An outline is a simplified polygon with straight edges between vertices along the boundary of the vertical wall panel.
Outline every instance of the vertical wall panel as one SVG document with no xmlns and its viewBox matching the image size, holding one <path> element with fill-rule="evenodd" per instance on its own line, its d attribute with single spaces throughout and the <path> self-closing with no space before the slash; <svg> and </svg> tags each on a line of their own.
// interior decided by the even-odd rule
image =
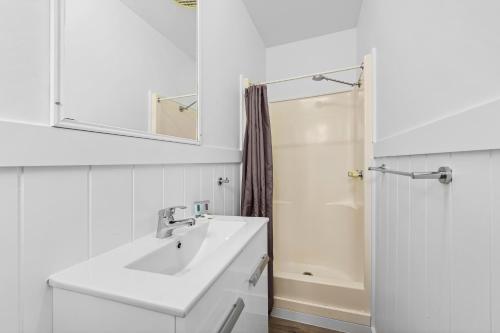
<svg viewBox="0 0 500 333">
<path fill-rule="evenodd" d="M 88 174 L 86 166 L 70 168 L 25 168 L 24 175 L 24 240 L 22 276 L 22 288 L 24 317 L 23 322 L 25 332 L 48 333 L 52 332 L 52 294 L 46 283 L 47 279 L 51 274 L 87 259 L 88 255 Z"/>
<path fill-rule="evenodd" d="M 134 240 L 156 230 L 158 215 L 158 211 L 163 208 L 163 166 L 136 166 L 134 169 L 134 230 Z"/>
<path fill-rule="evenodd" d="M 411 332 L 425 332 L 426 298 L 427 293 L 426 288 L 426 240 L 427 208 L 427 190 L 427 180 L 412 180 L 410 184 L 410 234 L 409 245 L 410 243 L 409 258 L 410 263 L 409 270 L 409 311 L 411 314 L 408 324 Z M 410 168 L 415 171 L 427 171 L 426 156 L 417 156 L 411 158 Z"/>
<path fill-rule="evenodd" d="M 201 200 L 201 170 L 199 166 L 191 166 L 186 166 L 185 171 L 185 205 L 187 206 L 186 215 L 188 216 L 192 216 L 194 212 L 193 209 L 193 202 Z"/>
<path fill-rule="evenodd" d="M 376 237 L 376 259 L 375 268 L 376 275 L 375 298 L 375 310 L 377 314 L 375 321 L 378 327 L 383 331 L 383 328 L 387 326 L 386 321 L 387 308 L 386 305 L 386 285 L 387 285 L 385 280 L 387 268 L 387 214 L 387 175 L 379 173 L 377 173 L 377 187 L 378 191 L 377 196 L 377 213 L 375 233 Z M 376 161 L 381 164 L 388 162 L 384 159 Z"/>
<path fill-rule="evenodd" d="M 224 189 L 224 201 L 225 199 L 224 208 L 225 206 L 224 215 L 235 215 L 235 204 L 236 188 L 235 165 L 229 164 L 224 166 L 224 177 L 228 177 L 229 181 L 230 182 L 223 185 Z"/>
<path fill-rule="evenodd" d="M 217 185 L 217 179 L 220 177 L 225 177 L 224 170 L 224 166 L 222 165 L 216 165 L 214 169 L 215 186 L 214 191 L 214 202 L 213 206 L 214 210 L 214 214 L 220 215 L 224 215 L 225 210 L 224 207 L 224 184 L 221 186 Z"/>
<path fill-rule="evenodd" d="M 455 171 L 455 177 L 452 184 L 453 197 L 452 264 L 452 297 L 451 332 L 470 332 L 481 333 L 490 331 L 490 226 L 489 222 L 490 214 L 487 204 L 490 200 L 489 185 L 481 180 L 488 179 L 490 163 L 489 152 L 453 153 L 453 167 Z"/>
<path fill-rule="evenodd" d="M 164 206 L 167 207 L 175 206 L 184 205 L 185 192 L 184 185 L 184 168 L 181 166 L 165 166 L 164 173 L 164 182 L 165 180 L 164 191 L 165 201 Z M 181 210 L 177 210 L 175 217 L 178 218 L 183 218 L 186 214 Z"/>
<path fill-rule="evenodd" d="M 490 178 L 491 190 L 491 194 L 489 203 L 491 208 L 491 217 L 490 221 L 491 231 L 491 255 L 490 259 L 491 265 L 491 275 L 490 279 L 491 283 L 491 295 L 492 299 L 491 303 L 492 325 L 491 331 L 496 333 L 500 331 L 500 178 L 497 176 L 500 169 L 500 151 L 493 151 L 491 157 Z"/>
<path fill-rule="evenodd" d="M 0 234 L 0 259 L 3 267 L 0 271 L 0 308 L 0 332 L 18 332 L 19 316 L 18 312 L 19 306 L 19 230 L 18 202 L 19 176 L 20 170 L 16 168 L 5 168 L 0 170 L 0 223 L 2 227 Z"/>
<path fill-rule="evenodd" d="M 409 292 L 410 288 L 409 279 L 409 250 L 410 228 L 410 183 L 411 179 L 408 177 L 398 177 L 398 186 L 397 191 L 398 195 L 397 234 L 397 263 L 395 291 L 395 314 L 394 316 L 396 332 L 409 332 L 408 320 L 409 316 Z M 404 171 L 410 171 L 410 159 L 407 157 L 403 157 L 398 160 L 398 169 Z"/>
<path fill-rule="evenodd" d="M 210 207 L 211 213 L 213 210 L 213 205 L 214 187 L 215 183 L 214 178 L 214 169 L 212 165 L 203 165 L 201 168 L 201 200 L 210 200 Z"/>
<path fill-rule="evenodd" d="M 374 208 L 372 224 L 372 298 L 372 325 L 378 327 L 383 328 L 379 322 L 380 318 L 377 314 L 381 312 L 382 308 L 381 299 L 382 295 L 381 294 L 382 284 L 380 279 L 382 278 L 381 271 L 379 268 L 381 263 L 378 255 L 380 250 L 380 233 L 382 229 L 381 224 L 381 213 L 383 188 L 382 185 L 382 175 L 379 173 L 374 173 L 374 185 L 373 190 L 375 194 L 373 197 L 374 203 L 373 208 Z M 376 162 L 380 164 L 380 160 Z"/>
<path fill-rule="evenodd" d="M 240 164 L 235 164 L 234 167 L 234 215 L 240 216 L 241 189 L 241 183 L 240 168 Z"/>
<path fill-rule="evenodd" d="M 132 236 L 132 209 L 133 205 L 132 200 L 132 167 L 126 166 L 101 166 L 92 168 L 91 175 L 91 237 L 92 241 L 91 246 L 91 255 L 94 256 L 110 250 L 131 240 Z"/>
<path fill-rule="evenodd" d="M 451 293 L 450 284 L 451 276 L 450 272 L 451 220 L 450 216 L 451 200 L 451 190 L 452 186 L 442 184 L 437 181 L 428 181 L 427 186 L 427 279 L 427 320 L 426 327 L 429 332 L 450 332 L 450 301 Z M 427 160 L 427 170 L 436 170 L 442 166 L 449 166 L 451 162 L 449 154 L 430 155 Z"/>
<path fill-rule="evenodd" d="M 397 270 L 397 257 L 398 253 L 397 249 L 398 229 L 398 183 L 400 179 L 399 177 L 392 175 L 386 175 L 387 193 L 386 192 L 387 202 L 387 223 L 386 254 L 387 256 L 386 260 L 387 264 L 386 269 L 386 277 L 385 277 L 387 285 L 386 293 L 386 303 L 387 309 L 386 314 L 389 320 L 395 317 L 396 311 L 396 292 Z M 387 167 L 391 169 L 398 169 L 398 160 L 395 158 L 391 158 L 387 163 Z M 396 332 L 392 329 L 386 332 Z"/>
</svg>

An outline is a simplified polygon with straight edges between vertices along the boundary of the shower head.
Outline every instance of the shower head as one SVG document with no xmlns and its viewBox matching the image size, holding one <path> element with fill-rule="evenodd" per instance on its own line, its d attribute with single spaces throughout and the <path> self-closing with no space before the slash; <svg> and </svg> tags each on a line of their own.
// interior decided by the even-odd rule
<svg viewBox="0 0 500 333">
<path fill-rule="evenodd" d="M 181 112 L 185 111 L 189 109 L 198 102 L 196 101 L 195 101 L 190 104 L 186 106 L 182 105 L 179 106 L 179 111 Z"/>
<path fill-rule="evenodd" d="M 323 80 L 330 81 L 342 84 L 348 85 L 352 87 L 356 86 L 360 87 L 360 83 L 352 83 L 340 80 L 330 78 L 325 76 L 321 74 L 317 74 L 313 76 L 312 75 L 312 80 L 317 81 L 321 81 Z"/>
<path fill-rule="evenodd" d="M 319 74 L 320 75 L 315 75 L 311 78 L 315 81 L 320 81 L 325 79 L 327 78 L 323 75 Z"/>
</svg>

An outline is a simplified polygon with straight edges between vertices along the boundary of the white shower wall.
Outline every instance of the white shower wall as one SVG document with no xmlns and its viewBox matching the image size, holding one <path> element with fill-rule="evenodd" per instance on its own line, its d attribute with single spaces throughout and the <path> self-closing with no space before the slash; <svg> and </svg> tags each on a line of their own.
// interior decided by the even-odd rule
<svg viewBox="0 0 500 333">
<path fill-rule="evenodd" d="M 449 185 L 444 185 L 434 180 L 411 180 L 407 177 L 377 174 L 376 182 L 375 283 L 375 325 L 378 333 L 423 332 L 475 332 L 498 332 L 500 327 L 500 181 L 495 172 L 500 169 L 500 150 L 443 154 L 395 157 L 376 159 L 377 164 L 385 163 L 389 168 L 411 171 L 434 170 L 441 166 L 450 166 L 453 170 L 454 181 Z"/>
</svg>

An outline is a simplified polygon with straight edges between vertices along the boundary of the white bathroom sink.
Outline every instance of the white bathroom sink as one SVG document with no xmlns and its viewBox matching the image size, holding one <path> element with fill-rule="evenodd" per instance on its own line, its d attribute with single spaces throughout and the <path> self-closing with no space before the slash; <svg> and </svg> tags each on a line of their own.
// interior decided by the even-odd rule
<svg viewBox="0 0 500 333">
<path fill-rule="evenodd" d="M 175 236 L 175 241 L 169 242 L 165 245 L 154 252 L 150 253 L 126 266 L 126 268 L 140 270 L 169 275 L 182 275 L 189 271 L 204 259 L 211 254 L 234 234 L 244 226 L 246 222 L 230 221 L 215 221 L 212 223 L 206 222 L 200 222 L 193 227 L 187 227 L 179 231 L 184 232 Z"/>
<path fill-rule="evenodd" d="M 176 229 L 172 237 L 160 239 L 151 234 L 78 264 L 51 276 L 48 281 L 50 286 L 128 304 L 163 313 L 184 317 L 187 313 L 231 263 L 253 237 L 267 222 L 268 218 L 236 217 L 216 216 L 210 220 L 198 220 L 195 226 Z"/>
</svg>

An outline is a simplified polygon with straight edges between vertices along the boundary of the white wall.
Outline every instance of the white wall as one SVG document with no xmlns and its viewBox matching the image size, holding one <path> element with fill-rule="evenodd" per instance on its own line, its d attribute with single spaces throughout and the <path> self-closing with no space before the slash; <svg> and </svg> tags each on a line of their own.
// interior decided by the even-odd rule
<svg viewBox="0 0 500 333">
<path fill-rule="evenodd" d="M 204 145 L 236 149 L 239 144 L 239 78 L 241 74 L 260 81 L 265 79 L 265 48 L 261 39 L 246 10 L 245 5 L 240 1 L 220 0 L 208 2 L 201 1 L 199 5 L 202 11 L 200 20 L 201 38 L 201 85 L 202 95 L 200 99 L 202 118 L 202 133 Z M 1 19 L 2 59 L 0 66 L 0 120 L 17 121 L 46 125 L 50 122 L 49 103 L 49 69 L 50 13 L 49 2 L 40 2 L 28 0 L 22 0 L 14 2 L 1 1 L 0 6 Z"/>
<path fill-rule="evenodd" d="M 500 89 L 498 60 L 500 45 L 496 33 L 500 28 L 496 15 L 500 9 L 497 1 L 373 1 L 364 1 L 358 28 L 358 58 L 375 46 L 376 50 L 377 129 L 378 135 L 374 150 L 378 156 L 397 156 L 376 159 L 375 164 L 386 163 L 389 168 L 412 171 L 434 171 L 440 166 L 452 166 L 454 179 L 451 185 L 443 185 L 435 181 L 415 180 L 393 175 L 376 175 L 376 191 L 375 248 L 375 303 L 373 324 L 378 333 L 421 332 L 497 332 L 500 328 L 500 310 L 498 240 L 500 236 L 498 205 L 500 198 L 495 172 L 500 166 L 499 150 L 483 150 L 500 146 L 496 117 Z"/>
<path fill-rule="evenodd" d="M 157 210 L 163 206 L 181 203 L 189 204 L 199 198 L 212 198 L 216 213 L 237 214 L 239 199 L 239 133 L 239 74 L 264 79 L 264 47 L 241 2 L 233 0 L 219 0 L 204 8 L 205 2 L 201 0 L 202 12 L 203 49 L 201 58 L 202 74 L 203 145 L 199 147 L 165 142 L 46 127 L 49 122 L 49 1 L 18 0 L 0 2 L 0 37 L 3 49 L 0 59 L 0 157 L 0 259 L 5 265 L 0 274 L 0 332 L 52 332 L 51 313 L 51 295 L 45 281 L 50 274 L 154 230 Z M 222 189 L 215 185 L 215 177 L 227 176 L 233 181 Z M 22 122 L 13 125 L 5 121 Z"/>
<path fill-rule="evenodd" d="M 0 65 L 0 119 L 48 124 L 50 119 L 49 108 L 49 47 L 50 43 L 49 26 L 49 3 L 45 1 L 38 1 L 23 0 L 14 2 L 6 1 L 0 1 L 1 24 L 0 37 L 2 44 L 2 49 Z"/>
<path fill-rule="evenodd" d="M 240 84 L 240 74 L 244 76 L 264 80 L 265 76 L 265 47 L 242 1 L 227 0 L 209 1 L 201 1 L 204 14 L 201 19 L 202 42 L 201 47 L 201 70 L 202 80 L 201 85 L 202 95 L 201 102 L 203 143 L 210 146 L 235 148 L 239 148 Z"/>
<path fill-rule="evenodd" d="M 149 131 L 150 115 L 150 92 L 157 93 L 163 96 L 172 96 L 196 93 L 196 60 L 184 53 L 162 34 L 128 7 L 121 0 L 89 0 L 85 1 L 75 0 L 65 0 L 65 15 L 62 74 L 62 116 L 80 121 L 145 131 Z"/>
<path fill-rule="evenodd" d="M 344 31 L 268 48 L 266 50 L 266 80 L 274 80 L 348 67 L 360 64 L 357 60 L 356 43 L 356 28 Z M 336 83 L 323 81 L 319 82 L 312 81 L 311 78 L 298 80 L 270 85 L 268 89 L 269 100 L 274 101 L 313 96 L 340 91 L 350 90 L 350 86 L 340 85 Z M 359 72 L 351 71 L 347 72 L 329 75 L 329 77 L 350 82 L 356 82 L 359 76 Z"/>
<path fill-rule="evenodd" d="M 500 67 L 497 63 L 500 52 L 500 41 L 497 36 L 500 26 L 497 14 L 500 10 L 500 2 L 494 0 L 457 2 L 450 0 L 439 1 L 427 0 L 422 1 L 372 0 L 363 3 L 358 25 L 358 57 L 360 58 L 375 46 L 377 50 L 377 134 L 379 141 L 410 129 L 468 109 L 480 104 L 500 98 Z"/>
</svg>

